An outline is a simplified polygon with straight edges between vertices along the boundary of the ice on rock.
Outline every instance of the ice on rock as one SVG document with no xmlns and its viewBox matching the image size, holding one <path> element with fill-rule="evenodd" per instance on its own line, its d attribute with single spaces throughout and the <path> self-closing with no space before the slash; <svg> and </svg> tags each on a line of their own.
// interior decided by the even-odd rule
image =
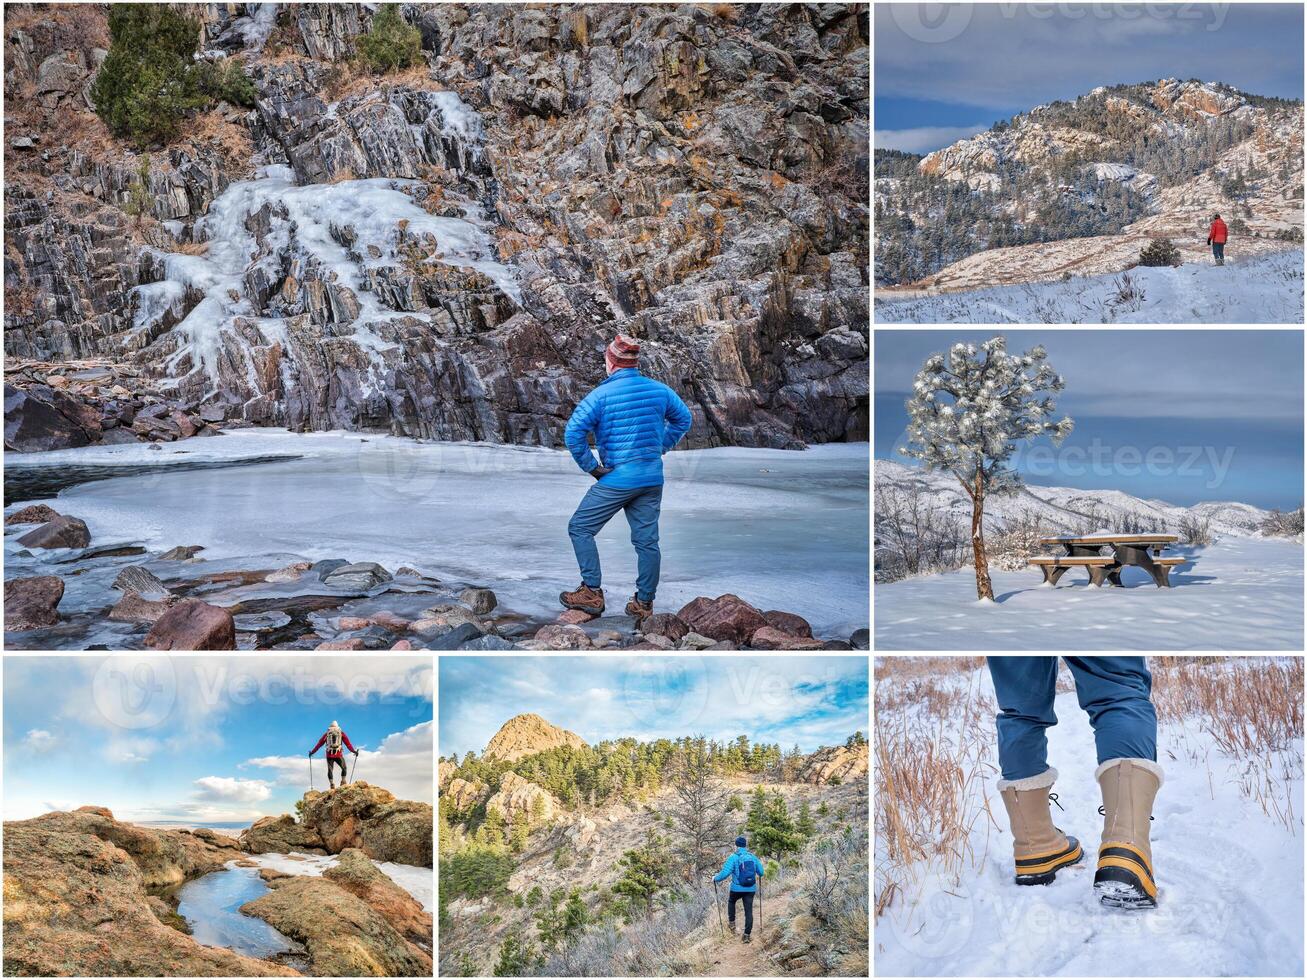
<svg viewBox="0 0 1307 980">
<path fill-rule="evenodd" d="M 498 261 L 486 217 L 478 205 L 464 207 L 464 218 L 429 214 L 411 196 L 420 181 L 396 178 L 345 180 L 329 184 L 297 185 L 290 167 L 275 165 L 260 168 L 252 179 L 233 183 L 212 204 L 208 213 L 194 223 L 194 239 L 207 246 L 203 254 L 154 252 L 164 270 L 164 280 L 134 288 L 136 332 L 147 332 L 168 315 L 180 316 L 185 297 L 203 297 L 173 329 L 185 340 L 166 364 L 173 377 L 189 356 L 192 370 L 204 372 L 216 386 L 224 344 L 244 345 L 235 328 L 236 317 L 255 319 L 268 340 L 271 333 L 285 336 L 285 322 L 263 316 L 247 284 L 252 277 L 278 283 L 287 262 L 297 261 L 325 282 L 353 293 L 360 309 L 350 325 L 352 339 L 373 355 L 376 372 L 382 368 L 380 353 L 392 347 L 369 329 L 369 324 L 418 313 L 396 311 L 383 305 L 371 287 L 369 273 L 412 260 L 399 254 L 399 240 L 419 246 L 417 262 L 475 269 L 519 305 L 521 290 L 510 268 Z M 441 133 L 466 150 L 480 147 L 480 118 L 453 93 L 433 93 L 432 119 Z M 251 277 L 263 265 L 266 275 Z"/>
</svg>

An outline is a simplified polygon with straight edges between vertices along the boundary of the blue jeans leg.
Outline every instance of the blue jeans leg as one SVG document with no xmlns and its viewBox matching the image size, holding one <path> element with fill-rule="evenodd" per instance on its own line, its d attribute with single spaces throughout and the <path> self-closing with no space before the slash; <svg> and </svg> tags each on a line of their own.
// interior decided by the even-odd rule
<svg viewBox="0 0 1307 980">
<path fill-rule="evenodd" d="M 1089 715 L 1095 736 L 1098 764 L 1119 758 L 1140 758 L 1156 762 L 1157 719 L 1151 699 L 1151 676 L 1144 657 L 1065 657 L 1075 679 L 1079 704 Z"/>
<path fill-rule="evenodd" d="M 659 522 L 662 489 L 660 485 L 641 489 L 625 504 L 624 510 L 630 529 L 631 542 L 637 554 L 637 596 L 642 602 L 649 603 L 654 601 L 660 573 Z"/>
<path fill-rule="evenodd" d="M 987 658 L 1000 710 L 996 718 L 1000 767 L 1005 780 L 1023 779 L 1040 774 L 1048 768 L 1046 729 L 1057 723 L 1054 707 L 1057 671 L 1057 657 L 1008 656 Z"/>
<path fill-rule="evenodd" d="M 597 483 L 585 495 L 569 522 L 568 529 L 583 582 L 591 588 L 600 588 L 602 583 L 601 565 L 594 537 L 619 510 L 625 510 L 638 560 L 637 593 L 643 601 L 652 602 L 659 578 L 660 554 L 658 544 L 658 526 L 662 486 L 628 489 L 607 487 Z"/>
<path fill-rule="evenodd" d="M 624 505 L 631 491 L 606 487 L 597 483 L 588 490 L 569 521 L 568 529 L 584 585 L 597 589 L 601 587 L 602 580 L 600 560 L 594 537 Z"/>
<path fill-rule="evenodd" d="M 1223 262 L 1223 255 L 1224 243 L 1213 243 L 1212 247 L 1214 256 L 1217 262 L 1219 263 Z"/>
</svg>

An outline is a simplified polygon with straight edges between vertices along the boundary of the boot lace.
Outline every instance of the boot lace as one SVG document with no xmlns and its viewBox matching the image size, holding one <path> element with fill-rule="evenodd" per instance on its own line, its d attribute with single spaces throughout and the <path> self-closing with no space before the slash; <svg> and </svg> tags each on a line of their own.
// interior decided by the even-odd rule
<svg viewBox="0 0 1307 980">
<path fill-rule="evenodd" d="M 1104 806 L 1100 805 L 1097 810 L 1098 814 L 1101 816 L 1105 816 Z M 1155 817 L 1150 815 L 1149 820 L 1151 821 L 1155 820 Z"/>
</svg>

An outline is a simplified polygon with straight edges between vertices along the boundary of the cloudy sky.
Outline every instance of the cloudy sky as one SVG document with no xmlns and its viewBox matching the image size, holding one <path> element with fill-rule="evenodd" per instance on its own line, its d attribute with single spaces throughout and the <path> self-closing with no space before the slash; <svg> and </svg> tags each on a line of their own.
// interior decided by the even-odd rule
<svg viewBox="0 0 1307 980">
<path fill-rule="evenodd" d="M 1035 471 L 1021 458 L 1017 467 L 1033 485 L 1123 490 L 1134 495 L 1187 506 L 1200 501 L 1240 501 L 1262 507 L 1294 508 L 1303 500 L 1303 335 L 1301 331 L 1127 330 L 1002 330 L 1011 352 L 1044 344 L 1050 364 L 1065 378 L 1066 388 L 1057 398 L 1057 416 L 1070 415 L 1077 427 L 1061 448 L 1084 455 L 1057 455 L 1051 471 Z M 995 330 L 877 330 L 874 340 L 875 399 L 875 457 L 913 463 L 896 451 L 904 439 L 907 419 L 904 403 L 924 359 L 956 342 L 983 343 Z M 1151 468 L 1130 466 L 1129 450 L 1148 451 L 1169 452 L 1172 462 Z M 1103 471 L 1088 465 L 1090 452 L 1106 453 Z M 1046 436 L 1037 443 L 1052 446 Z"/>
<path fill-rule="evenodd" d="M 309 784 L 308 752 L 331 721 L 336 719 L 359 751 L 357 777 L 408 799 L 431 801 L 433 749 L 432 672 L 429 659 L 386 657 L 143 657 L 121 654 L 108 657 L 4 657 L 4 818 L 19 819 L 84 805 L 108 806 L 120 820 L 246 825 L 261 816 L 288 813 Z M 314 759 L 315 786 L 326 787 L 322 749 Z"/>
<path fill-rule="evenodd" d="M 875 5 L 875 147 L 925 153 L 989 128 L 995 121 L 1058 99 L 1070 100 L 1098 86 L 1149 81 L 1167 77 L 1225 82 L 1250 93 L 1300 99 L 1303 94 L 1303 9 L 1301 4 L 1142 4 L 1069 3 L 925 4 L 880 3 Z"/>
<path fill-rule="evenodd" d="M 642 740 L 700 734 L 723 741 L 744 733 L 754 740 L 780 743 L 786 750 L 797 743 L 804 752 L 845 741 L 852 732 L 869 728 L 866 657 L 700 657 L 483 657 L 445 657 L 440 660 L 439 749 L 442 756 L 481 751 L 503 723 L 516 714 L 532 712 L 561 727 L 572 730 L 590 743 L 627 736 Z"/>
</svg>

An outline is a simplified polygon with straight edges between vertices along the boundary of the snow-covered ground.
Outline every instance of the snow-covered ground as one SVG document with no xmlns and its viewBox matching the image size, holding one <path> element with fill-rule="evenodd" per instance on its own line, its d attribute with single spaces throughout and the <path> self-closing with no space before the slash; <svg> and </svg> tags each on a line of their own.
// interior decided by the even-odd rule
<svg viewBox="0 0 1307 980">
<path fill-rule="evenodd" d="M 1194 563 L 1171 570 L 1169 589 L 1158 589 L 1142 569 L 1125 567 L 1122 577 L 1125 588 L 1089 587 L 1087 572 L 1070 569 L 1055 588 L 1042 584 L 1042 574 L 1035 567 L 1009 573 L 990 567 L 995 603 L 977 602 L 973 568 L 877 584 L 874 591 L 875 650 L 1302 650 L 1304 638 L 1304 556 L 1302 544 L 1286 539 L 1225 536 L 1206 548 L 1179 547 L 1174 553 L 1195 557 Z"/>
<path fill-rule="evenodd" d="M 1257 803 L 1241 796 L 1235 784 L 1241 765 L 1223 754 L 1210 736 L 1191 722 L 1159 726 L 1158 756 L 1166 779 L 1156 799 L 1150 836 L 1160 892 L 1158 909 L 1129 914 L 1100 906 L 1092 891 L 1094 862 L 1103 824 L 1095 809 L 1103 802 L 1093 774 L 1097 763 L 1092 731 L 1073 691 L 1056 696 L 1057 725 L 1049 729 L 1049 764 L 1059 771 L 1054 823 L 1080 840 L 1086 851 L 1085 863 L 1059 872 L 1051 886 L 1017 887 L 1013 882 L 1011 835 L 994 771 L 969 784 L 972 811 L 987 796 L 994 824 L 981 812 L 969 835 L 975 858 L 958 883 L 932 872 L 922 875 L 918 891 L 895 899 L 875 924 L 876 976 L 1303 976 L 1303 785 L 1301 767 L 1278 791 L 1294 805 L 1293 832 L 1266 815 Z M 988 671 L 980 669 L 981 690 L 993 697 Z M 1302 758 L 1302 738 L 1288 755 Z M 885 851 L 878 837 L 877 860 Z"/>
<path fill-rule="evenodd" d="M 922 298 L 894 300 L 878 295 L 875 310 L 876 322 L 929 323 L 957 322 L 988 323 L 1302 323 L 1304 314 L 1303 249 L 1290 250 L 1243 260 L 1231 244 L 1224 267 L 1203 263 L 1187 263 L 1179 267 L 1137 267 L 1127 273 L 1134 281 L 1139 298 L 1124 300 L 1119 296 L 1122 273 L 1074 277 L 1069 280 L 958 291 Z"/>
<path fill-rule="evenodd" d="M 289 855 L 276 853 L 252 854 L 246 858 L 259 866 L 293 875 L 318 876 L 340 862 L 336 855 L 312 855 L 293 852 Z M 433 908 L 434 882 L 433 869 L 396 863 L 374 861 L 375 866 L 412 895 L 429 913 Z M 227 867 L 235 867 L 235 862 L 229 862 Z"/>
<path fill-rule="evenodd" d="M 501 606 L 534 616 L 557 610 L 557 593 L 579 579 L 567 530 L 568 519 L 591 483 L 564 451 L 505 445 L 425 442 L 366 433 L 289 434 L 283 430 L 253 429 L 152 448 L 146 445 L 96 447 L 6 458 L 9 480 L 42 468 L 159 466 L 157 470 L 79 484 L 49 501 L 58 511 L 86 520 L 94 546 L 136 543 L 155 553 L 184 544 L 203 544 L 206 561 L 273 555 L 275 564 L 243 566 L 279 568 L 294 558 L 377 561 L 392 571 L 405 564 L 442 579 L 486 584 L 496 590 Z M 660 534 L 662 561 L 657 607 L 673 611 L 697 596 L 734 593 L 762 608 L 791 610 L 807 618 L 819 635 L 844 637 L 868 624 L 868 444 L 816 445 L 802 452 L 740 448 L 679 451 L 667 454 Z M 619 515 L 598 537 L 610 605 L 634 592 L 635 561 L 626 523 Z M 5 540 L 6 575 L 68 574 L 67 552 L 24 553 L 11 533 Z M 67 577 L 61 611 L 102 607 L 114 569 Z M 283 455 L 299 457 L 220 469 L 185 469 L 189 465 Z M 31 501 L 12 500 L 7 512 Z"/>
</svg>

